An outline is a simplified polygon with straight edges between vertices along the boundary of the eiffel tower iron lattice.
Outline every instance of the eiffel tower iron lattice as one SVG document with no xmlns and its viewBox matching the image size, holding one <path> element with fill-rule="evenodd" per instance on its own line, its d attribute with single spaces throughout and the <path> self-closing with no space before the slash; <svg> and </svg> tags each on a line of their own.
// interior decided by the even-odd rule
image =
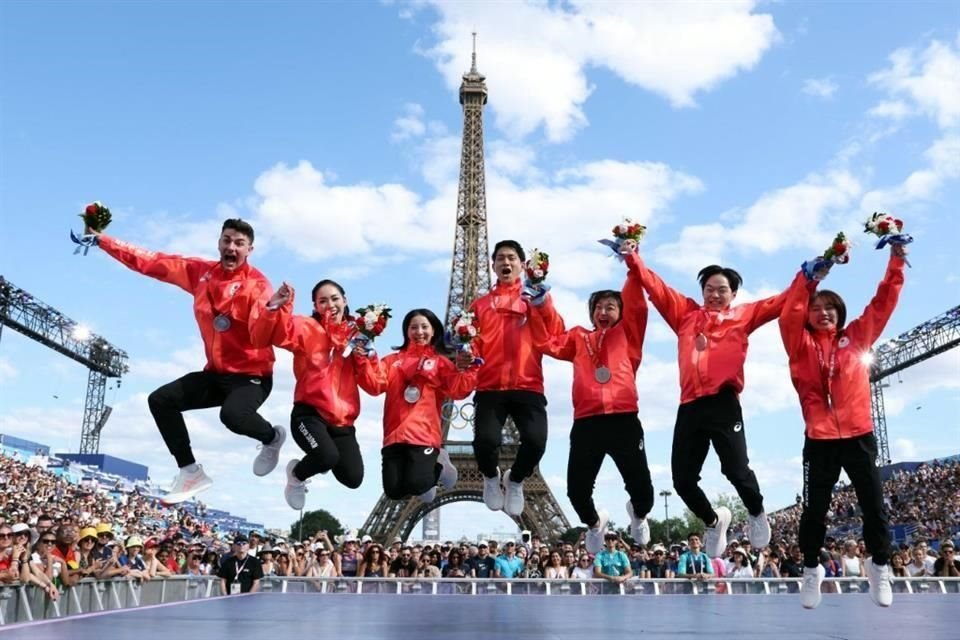
<svg viewBox="0 0 960 640">
<path fill-rule="evenodd" d="M 490 290 L 490 274 L 488 252 L 483 133 L 483 108 L 487 101 L 485 77 L 476 70 L 475 33 L 471 70 L 464 75 L 460 90 L 460 101 L 464 114 L 455 239 L 445 324 L 448 329 L 472 301 Z M 459 404 L 448 402 L 444 405 L 443 426 L 443 444 L 459 473 L 458 484 L 450 490 L 438 489 L 437 499 L 428 506 L 415 497 L 404 500 L 391 500 L 382 494 L 363 527 L 363 532 L 378 540 L 389 541 L 396 536 L 408 539 L 417 522 L 429 515 L 438 523 L 438 507 L 456 502 L 470 501 L 482 503 L 483 478 L 476 465 L 471 440 L 451 439 L 450 431 L 466 433 L 473 422 L 473 405 L 470 401 Z M 525 509 L 515 520 L 519 526 L 546 540 L 556 539 L 571 526 L 539 470 L 535 469 L 534 473 L 524 481 Z M 504 427 L 503 442 L 500 452 L 501 468 L 510 468 L 517 454 L 519 435 L 511 419 Z"/>
</svg>

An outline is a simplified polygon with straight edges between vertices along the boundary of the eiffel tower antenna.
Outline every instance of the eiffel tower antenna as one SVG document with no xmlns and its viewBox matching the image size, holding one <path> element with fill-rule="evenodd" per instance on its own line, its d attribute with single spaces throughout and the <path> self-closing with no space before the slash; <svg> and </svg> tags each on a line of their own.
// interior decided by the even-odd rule
<svg viewBox="0 0 960 640">
<path fill-rule="evenodd" d="M 483 111 L 488 95 L 484 77 L 476 68 L 476 35 L 474 31 L 471 69 L 463 75 L 459 95 L 464 117 L 455 234 L 445 325 L 449 329 L 471 303 L 490 289 L 490 261 L 488 245 L 483 134 Z M 407 539 L 418 521 L 424 520 L 424 539 L 439 539 L 439 506 L 465 501 L 482 503 L 483 478 L 476 466 L 471 442 L 467 440 L 449 440 L 449 429 L 459 430 L 472 425 L 472 403 L 468 402 L 458 407 L 449 401 L 445 406 L 443 420 L 443 445 L 459 472 L 458 484 L 450 490 L 439 490 L 436 500 L 430 505 L 423 505 L 418 498 L 391 500 L 382 495 L 363 527 L 363 532 L 388 544 L 395 535 Z M 547 540 L 555 540 L 571 526 L 541 474 L 538 468 L 524 483 L 526 509 L 516 520 L 518 525 Z M 510 420 L 505 428 L 500 455 L 501 464 L 509 467 L 516 456 L 519 440 L 516 428 Z"/>
</svg>

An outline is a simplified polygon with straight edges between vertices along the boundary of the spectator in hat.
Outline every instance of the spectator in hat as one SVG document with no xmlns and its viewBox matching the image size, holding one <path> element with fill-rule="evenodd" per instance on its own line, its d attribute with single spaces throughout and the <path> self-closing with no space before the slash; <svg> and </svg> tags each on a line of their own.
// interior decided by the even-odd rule
<svg viewBox="0 0 960 640">
<path fill-rule="evenodd" d="M 259 589 L 260 581 L 263 576 L 261 563 L 258 558 L 249 555 L 249 541 L 246 536 L 241 535 L 234 538 L 234 543 L 237 548 L 236 553 L 221 565 L 219 575 L 221 579 L 221 595 L 234 595 L 240 593 L 256 593 Z"/>
<path fill-rule="evenodd" d="M 78 571 L 82 577 L 92 577 L 98 575 L 104 562 L 94 554 L 94 550 L 97 540 L 96 528 L 88 527 L 81 530 L 78 545 L 77 557 L 78 561 Z"/>
<path fill-rule="evenodd" d="M 495 569 L 495 559 L 489 555 L 489 545 L 485 541 L 478 544 L 477 555 L 469 560 L 470 576 L 477 578 L 488 578 L 493 577 Z"/>
<path fill-rule="evenodd" d="M 604 535 L 604 548 L 595 556 L 593 564 L 593 576 L 600 579 L 604 579 L 613 584 L 620 584 L 631 578 L 633 574 L 630 561 L 626 554 L 616 547 L 620 541 L 618 534 L 612 531 L 607 531 Z"/>
<path fill-rule="evenodd" d="M 505 543 L 504 548 L 504 553 L 496 558 L 494 566 L 494 577 L 499 578 L 515 578 L 522 574 L 524 563 L 522 559 L 516 555 L 516 545 L 514 541 L 510 540 Z"/>
<path fill-rule="evenodd" d="M 666 548 L 661 544 L 656 544 L 652 547 L 650 556 L 646 563 L 646 569 L 648 573 L 648 577 L 652 579 L 666 579 L 674 577 L 674 573 L 671 569 L 666 559 Z"/>
<path fill-rule="evenodd" d="M 125 542 L 125 553 L 119 556 L 119 564 L 127 569 L 125 576 L 132 579 L 146 580 L 151 577 L 149 573 L 144 559 L 141 553 L 143 549 L 143 540 L 138 536 L 134 535 L 128 537 Z"/>
<path fill-rule="evenodd" d="M 748 557 L 744 549 L 739 545 L 733 549 L 731 557 L 732 563 L 731 567 L 727 571 L 727 577 L 734 579 L 751 579 L 755 577 L 753 568 L 750 566 Z"/>
</svg>

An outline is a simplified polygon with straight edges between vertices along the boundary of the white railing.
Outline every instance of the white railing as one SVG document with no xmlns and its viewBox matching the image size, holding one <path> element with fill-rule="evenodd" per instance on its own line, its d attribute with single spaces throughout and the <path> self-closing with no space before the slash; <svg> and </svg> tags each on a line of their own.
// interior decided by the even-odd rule
<svg viewBox="0 0 960 640">
<path fill-rule="evenodd" d="M 261 580 L 260 587 L 263 592 L 282 593 L 352 594 L 457 595 L 525 595 L 580 596 L 599 595 L 646 596 L 772 594 L 797 594 L 801 583 L 800 579 L 717 579 L 697 581 L 683 579 L 629 580 L 623 583 L 612 583 L 605 580 L 486 579 L 474 578 L 427 579 L 423 578 L 307 578 L 270 576 Z M 123 579 L 98 580 L 86 579 L 69 589 L 65 589 L 57 600 L 51 600 L 42 590 L 17 584 L 0 586 L 0 625 L 66 617 L 71 615 L 202 599 L 221 595 L 219 578 L 208 576 L 200 577 L 174 576 L 145 582 Z M 895 593 L 942 594 L 960 594 L 960 578 L 894 578 L 893 585 Z M 824 580 L 824 593 L 847 594 L 868 592 L 865 578 L 837 578 Z"/>
</svg>

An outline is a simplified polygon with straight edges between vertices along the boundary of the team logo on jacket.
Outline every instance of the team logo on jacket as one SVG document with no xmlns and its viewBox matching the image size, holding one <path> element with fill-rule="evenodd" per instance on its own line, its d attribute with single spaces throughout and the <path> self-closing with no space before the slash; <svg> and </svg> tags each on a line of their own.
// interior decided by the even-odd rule
<svg viewBox="0 0 960 640">
<path fill-rule="evenodd" d="M 433 359 L 428 359 L 424 361 L 423 368 L 426 371 L 430 371 L 435 367 L 436 363 L 437 362 Z"/>
<path fill-rule="evenodd" d="M 840 348 L 844 348 L 848 346 L 850 342 L 850 340 L 847 336 L 843 336 L 838 342 L 838 347 Z"/>
<path fill-rule="evenodd" d="M 228 296 L 232 297 L 236 295 L 239 290 L 241 286 L 241 282 L 235 282 L 229 287 L 228 292 Z"/>
<path fill-rule="evenodd" d="M 742 422 L 739 421 L 734 424 L 733 429 L 734 432 L 739 432 L 742 430 L 743 426 Z"/>
</svg>

